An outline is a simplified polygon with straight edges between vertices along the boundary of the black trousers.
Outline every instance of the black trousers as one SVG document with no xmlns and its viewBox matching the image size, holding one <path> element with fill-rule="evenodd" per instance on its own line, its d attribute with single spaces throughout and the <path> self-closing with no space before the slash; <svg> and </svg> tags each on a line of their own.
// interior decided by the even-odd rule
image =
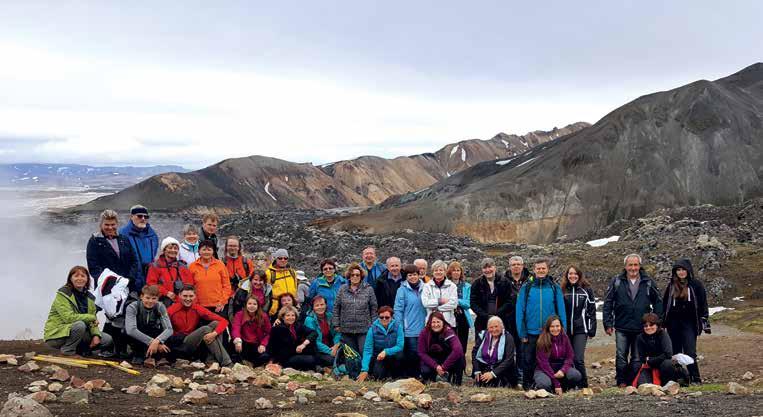
<svg viewBox="0 0 763 417">
<path fill-rule="evenodd" d="M 475 386 L 486 387 L 498 387 L 515 386 L 518 382 L 517 377 L 516 366 L 514 366 L 514 369 L 510 369 L 507 373 L 503 375 L 499 375 L 487 383 L 479 382 L 475 382 Z M 477 361 L 477 368 L 473 370 L 474 373 L 478 372 L 483 373 L 492 372 L 492 367 Z"/>
<path fill-rule="evenodd" d="M 447 375 L 447 381 L 453 385 L 461 385 L 462 383 L 463 375 L 465 367 L 465 361 L 462 359 L 452 366 Z M 421 377 L 424 382 L 432 381 L 433 382 L 437 380 L 438 375 L 436 369 L 431 368 L 422 362 L 421 365 Z"/>
<path fill-rule="evenodd" d="M 372 359 L 369 368 L 371 376 L 377 380 L 393 379 L 402 375 L 401 369 L 403 361 L 403 355 L 402 352 L 394 356 L 388 356 L 382 361 L 377 361 L 375 355 Z"/>
<path fill-rule="evenodd" d="M 243 341 L 242 344 L 242 351 L 238 354 L 239 358 L 238 357 L 239 361 L 246 360 L 252 363 L 255 367 L 260 366 L 266 364 L 270 360 L 270 356 L 267 351 L 263 353 L 259 353 L 258 349 L 259 345 L 254 344 Z"/>
<path fill-rule="evenodd" d="M 696 351 L 697 339 L 698 336 L 693 322 L 680 321 L 678 322 L 671 322 L 667 330 L 670 338 L 673 350 L 673 354 L 682 353 L 687 355 L 694 359 L 694 363 L 687 366 L 691 382 L 701 382 L 700 372 L 696 360 L 697 355 Z"/>
<path fill-rule="evenodd" d="M 104 324 L 103 332 L 108 334 L 112 337 L 113 341 L 114 351 L 117 355 L 123 358 L 127 357 L 127 350 L 129 342 L 132 339 L 124 333 L 123 329 L 115 326 L 111 323 L 108 322 Z"/>
<path fill-rule="evenodd" d="M 528 342 L 522 344 L 523 368 L 522 385 L 525 390 L 530 389 L 534 383 L 534 373 L 536 365 L 536 350 L 538 335 L 527 335 Z"/>
</svg>

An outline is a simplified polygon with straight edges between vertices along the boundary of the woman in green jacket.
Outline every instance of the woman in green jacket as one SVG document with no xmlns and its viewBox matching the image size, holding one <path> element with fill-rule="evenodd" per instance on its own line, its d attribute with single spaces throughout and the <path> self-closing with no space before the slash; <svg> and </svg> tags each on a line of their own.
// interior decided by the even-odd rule
<svg viewBox="0 0 763 417">
<path fill-rule="evenodd" d="M 88 292 L 89 276 L 88 270 L 82 266 L 75 266 L 69 272 L 66 284 L 58 290 L 50 310 L 44 329 L 44 341 L 50 346 L 60 350 L 63 355 L 73 355 L 79 353 L 86 353 L 94 349 L 106 348 L 112 344 L 112 339 L 108 334 L 100 332 L 96 316 L 96 309 L 93 295 Z"/>
</svg>

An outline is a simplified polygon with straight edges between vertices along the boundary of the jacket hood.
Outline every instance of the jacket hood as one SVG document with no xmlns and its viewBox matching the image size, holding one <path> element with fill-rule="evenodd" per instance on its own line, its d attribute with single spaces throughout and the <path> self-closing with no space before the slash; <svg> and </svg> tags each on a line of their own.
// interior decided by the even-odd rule
<svg viewBox="0 0 763 417">
<path fill-rule="evenodd" d="M 688 273 L 687 280 L 690 281 L 694 279 L 693 267 L 689 259 L 680 259 L 673 264 L 671 275 L 671 282 L 677 279 L 676 269 L 681 268 L 686 269 Z"/>
<path fill-rule="evenodd" d="M 142 235 L 151 236 L 157 236 L 150 224 L 147 224 L 145 229 L 139 229 L 130 219 L 123 228 L 127 233 L 136 236 Z"/>
<path fill-rule="evenodd" d="M 73 295 L 73 289 L 68 286 L 69 285 L 64 285 L 58 289 L 58 293 L 59 292 L 68 297 L 72 297 Z M 95 298 L 96 297 L 87 290 L 85 290 L 85 295 L 86 293 L 87 297 L 94 300 Z"/>
</svg>

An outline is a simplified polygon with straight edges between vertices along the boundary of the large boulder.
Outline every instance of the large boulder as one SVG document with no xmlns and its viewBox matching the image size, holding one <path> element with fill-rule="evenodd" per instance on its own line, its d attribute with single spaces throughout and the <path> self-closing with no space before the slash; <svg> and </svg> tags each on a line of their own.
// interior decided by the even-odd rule
<svg viewBox="0 0 763 417">
<path fill-rule="evenodd" d="M 425 385 L 416 379 L 414 378 L 408 378 L 386 383 L 381 387 L 390 391 L 394 389 L 398 389 L 401 395 L 410 395 L 414 396 L 422 393 L 425 389 Z"/>
<path fill-rule="evenodd" d="M 0 413 L 0 417 L 53 417 L 53 415 L 46 407 L 31 399 L 20 397 L 14 397 L 6 401 Z"/>
</svg>

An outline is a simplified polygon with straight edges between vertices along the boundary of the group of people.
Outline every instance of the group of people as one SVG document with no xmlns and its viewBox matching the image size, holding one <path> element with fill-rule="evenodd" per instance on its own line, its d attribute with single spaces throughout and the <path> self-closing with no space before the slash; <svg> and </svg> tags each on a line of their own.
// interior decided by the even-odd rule
<svg viewBox="0 0 763 417">
<path fill-rule="evenodd" d="M 534 260 L 531 273 L 520 256 L 511 256 L 506 274 L 498 274 L 494 259 L 482 259 L 480 276 L 470 283 L 460 262 L 415 260 L 407 265 L 394 255 L 381 264 L 372 245 L 363 249 L 360 261 L 341 268 L 332 258 L 320 262 L 320 274 L 311 281 L 291 265 L 286 248 L 247 259 L 240 240 L 233 235 L 219 241 L 217 235 L 218 216 L 204 214 L 200 232 L 193 224 L 184 226 L 182 242 L 170 236 L 160 240 L 149 224 L 149 211 L 138 204 L 130 209 L 130 221 L 119 229 L 117 213 L 109 209 L 100 214 L 100 227 L 87 244 L 87 268 L 78 265 L 70 270 L 65 285 L 57 291 L 45 328 L 45 343 L 68 355 L 92 353 L 129 358 L 136 364 L 155 366 L 178 358 L 213 360 L 225 367 L 236 361 L 247 361 L 256 366 L 272 362 L 302 370 L 336 369 L 340 359 L 354 358 L 358 366 L 345 368 L 357 380 L 414 377 L 427 381 L 443 380 L 457 385 L 462 383 L 471 328 L 474 332 L 470 375 L 476 385 L 539 388 L 554 391 L 588 386 L 585 362 L 586 342 L 597 334 L 595 294 L 583 271 L 576 266 L 566 267 L 559 283 L 549 273 L 550 262 L 545 259 Z M 616 336 L 617 385 L 622 386 L 646 381 L 685 379 L 699 384 L 700 376 L 696 362 L 689 365 L 685 376 L 673 356 L 681 352 L 696 361 L 696 340 L 702 331 L 710 332 L 706 295 L 688 260 L 677 261 L 663 296 L 642 267 L 639 254 L 625 256 L 623 272 L 611 280 L 604 300 L 603 321 L 606 334 Z M 102 310 L 107 319 L 101 331 L 96 312 Z"/>
</svg>

